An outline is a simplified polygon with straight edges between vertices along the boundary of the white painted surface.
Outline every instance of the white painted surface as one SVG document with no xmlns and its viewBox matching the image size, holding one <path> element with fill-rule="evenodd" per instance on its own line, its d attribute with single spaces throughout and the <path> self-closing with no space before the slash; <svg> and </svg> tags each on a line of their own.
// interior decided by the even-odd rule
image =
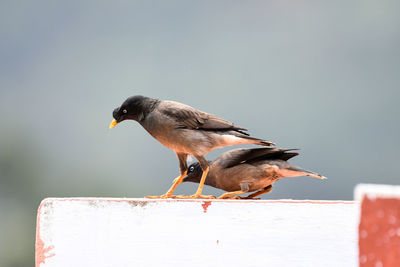
<svg viewBox="0 0 400 267">
<path fill-rule="evenodd" d="M 37 239 L 43 241 L 44 245 L 35 252 L 47 257 L 40 267 L 87 266 L 220 266 L 357 266 L 357 228 L 358 206 L 352 202 L 272 201 L 213 200 L 204 213 L 205 200 L 159 200 L 137 199 L 80 199 L 47 199 L 43 201 L 39 210 Z"/>
<path fill-rule="evenodd" d="M 361 201 L 366 194 L 370 199 L 373 198 L 400 198 L 400 186 L 396 185 L 371 184 L 359 184 L 355 187 L 354 192 L 354 196 L 356 200 Z"/>
</svg>

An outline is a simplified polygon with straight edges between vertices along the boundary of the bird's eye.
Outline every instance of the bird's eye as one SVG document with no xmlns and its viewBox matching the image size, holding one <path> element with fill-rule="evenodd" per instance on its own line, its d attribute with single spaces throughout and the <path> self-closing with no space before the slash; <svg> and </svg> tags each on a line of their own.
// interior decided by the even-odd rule
<svg viewBox="0 0 400 267">
<path fill-rule="evenodd" d="M 192 166 L 189 168 L 189 172 L 193 172 L 194 170 L 194 166 Z"/>
<path fill-rule="evenodd" d="M 127 110 L 125 109 L 124 108 L 122 112 L 125 114 L 127 113 Z"/>
</svg>

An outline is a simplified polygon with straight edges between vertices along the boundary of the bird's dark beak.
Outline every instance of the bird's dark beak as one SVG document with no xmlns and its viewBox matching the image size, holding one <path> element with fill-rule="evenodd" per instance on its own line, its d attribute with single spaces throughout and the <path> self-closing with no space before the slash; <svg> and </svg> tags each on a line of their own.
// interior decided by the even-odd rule
<svg viewBox="0 0 400 267">
<path fill-rule="evenodd" d="M 110 123 L 109 129 L 110 128 L 111 129 L 115 127 L 118 123 L 115 119 Z"/>
</svg>

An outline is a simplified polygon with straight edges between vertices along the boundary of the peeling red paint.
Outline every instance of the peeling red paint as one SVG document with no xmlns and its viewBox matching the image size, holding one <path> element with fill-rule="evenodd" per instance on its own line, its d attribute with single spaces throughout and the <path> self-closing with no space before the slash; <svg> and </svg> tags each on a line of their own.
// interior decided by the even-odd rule
<svg viewBox="0 0 400 267">
<path fill-rule="evenodd" d="M 203 212 L 206 213 L 208 208 L 211 204 L 211 201 L 204 201 L 202 205 L 203 209 Z"/>
<path fill-rule="evenodd" d="M 43 241 L 40 236 L 40 221 L 41 209 L 44 204 L 46 200 L 43 200 L 38 209 L 37 220 L 36 229 L 36 233 L 35 254 L 35 265 L 36 267 L 40 267 L 40 264 L 45 263 L 45 259 L 55 256 L 55 252 L 47 255 L 46 254 L 50 252 L 54 247 L 53 245 L 45 247 L 45 245 Z"/>
<path fill-rule="evenodd" d="M 48 258 L 55 256 L 55 253 L 47 254 L 48 253 L 53 249 L 54 249 L 54 247 L 53 245 L 46 247 L 45 247 L 44 243 L 40 237 L 36 240 L 36 267 L 40 267 L 40 264 L 45 263 L 45 260 Z"/>
</svg>

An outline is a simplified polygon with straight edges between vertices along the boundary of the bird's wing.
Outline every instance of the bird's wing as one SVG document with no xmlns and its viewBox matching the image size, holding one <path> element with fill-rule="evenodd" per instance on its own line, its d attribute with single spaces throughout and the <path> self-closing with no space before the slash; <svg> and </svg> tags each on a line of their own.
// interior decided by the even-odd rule
<svg viewBox="0 0 400 267">
<path fill-rule="evenodd" d="M 233 166 L 237 165 L 241 163 L 250 163 L 256 161 L 268 159 L 276 159 L 287 160 L 299 154 L 295 152 L 287 153 L 285 152 L 293 150 L 299 150 L 297 149 L 292 149 L 270 148 L 255 148 L 251 149 L 235 149 L 224 153 L 214 160 L 217 164 L 223 168 L 229 168 Z"/>
<path fill-rule="evenodd" d="M 234 124 L 228 121 L 211 114 L 195 109 L 187 105 L 181 103 L 170 101 L 165 101 L 162 111 L 164 114 L 173 119 L 177 122 L 178 127 L 183 128 L 195 129 L 210 130 L 235 130 L 247 135 L 247 134 L 240 131 L 247 131 L 247 129 Z"/>
</svg>

